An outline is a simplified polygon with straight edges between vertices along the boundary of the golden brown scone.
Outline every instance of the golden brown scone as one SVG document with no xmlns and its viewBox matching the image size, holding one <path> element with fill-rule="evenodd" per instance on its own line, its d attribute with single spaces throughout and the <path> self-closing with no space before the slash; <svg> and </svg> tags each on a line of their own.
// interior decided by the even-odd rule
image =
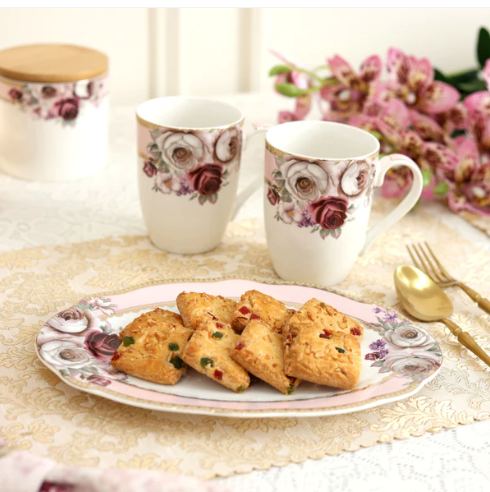
<svg viewBox="0 0 490 492">
<path fill-rule="evenodd" d="M 262 320 L 254 319 L 249 322 L 243 331 L 238 341 L 230 351 L 231 358 L 253 375 L 274 387 L 286 395 L 292 394 L 300 382 L 300 380 L 293 378 L 289 378 L 285 375 L 284 368 L 283 343 L 283 336 Z"/>
<path fill-rule="evenodd" d="M 230 349 L 238 341 L 239 337 L 232 329 L 230 325 L 226 325 L 213 320 L 202 325 L 196 330 L 187 344 L 182 357 L 185 362 L 196 370 L 223 385 L 239 393 L 243 392 L 250 384 L 250 378 L 248 374 L 242 367 L 232 360 L 229 353 Z"/>
<path fill-rule="evenodd" d="M 232 325 L 233 329 L 239 332 L 243 331 L 251 319 L 261 319 L 267 323 L 277 331 L 280 332 L 283 326 L 295 312 L 293 309 L 289 309 L 281 302 L 272 297 L 255 290 L 245 292 L 239 301 L 233 314 Z"/>
<path fill-rule="evenodd" d="M 136 377 L 161 384 L 176 384 L 181 378 L 185 365 L 181 357 L 185 346 L 194 331 L 184 327 L 180 315 L 158 308 L 153 311 L 142 314 L 119 333 L 121 344 L 112 357 L 111 364 L 114 368 Z"/>
<path fill-rule="evenodd" d="M 188 328 L 196 330 L 202 324 L 208 321 L 217 321 L 223 324 L 231 324 L 232 316 L 236 306 L 236 301 L 220 296 L 214 296 L 204 293 L 188 293 L 184 292 L 179 294 L 176 301 L 178 309 L 183 319 L 184 325 Z"/>
<path fill-rule="evenodd" d="M 284 346 L 285 370 L 287 375 L 315 383 L 343 389 L 353 389 L 357 384 L 361 375 L 362 363 L 360 341 L 359 337 L 339 332 L 330 332 L 319 325 L 309 325 L 300 329 L 291 328 L 285 335 Z"/>
<path fill-rule="evenodd" d="M 362 338 L 363 334 L 363 327 L 353 319 L 345 315 L 329 305 L 314 298 L 312 298 L 306 303 L 292 316 L 288 322 L 297 327 L 315 325 L 321 325 L 323 328 L 333 332 L 337 331 L 357 337 Z"/>
</svg>

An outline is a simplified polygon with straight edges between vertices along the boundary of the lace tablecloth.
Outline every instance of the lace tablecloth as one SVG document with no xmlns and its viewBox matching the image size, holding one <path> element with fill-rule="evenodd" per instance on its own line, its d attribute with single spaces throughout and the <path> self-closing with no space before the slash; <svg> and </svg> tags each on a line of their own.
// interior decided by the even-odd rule
<svg viewBox="0 0 490 492">
<path fill-rule="evenodd" d="M 434 434 L 393 443 L 299 464 L 217 480 L 239 492 L 262 490 L 279 491 L 307 489 L 311 492 L 346 490 L 385 490 L 396 480 L 398 490 L 463 491 L 485 491 L 490 481 L 490 420 Z M 0 174 L 0 252 L 34 246 L 79 241 L 125 234 L 145 234 L 137 193 L 135 163 L 136 158 L 134 108 L 116 108 L 112 115 L 109 167 L 96 177 L 69 183 L 27 183 Z M 424 204 L 426 211 L 434 215 L 481 248 L 490 251 L 490 240 L 485 234 L 437 204 Z M 225 98 L 241 107 L 249 117 L 248 121 L 273 121 L 275 117 L 274 100 L 268 101 L 252 95 Z M 253 146 L 243 162 L 241 186 L 245 186 L 262 168 L 262 146 L 257 142 L 252 142 Z M 241 211 L 237 220 L 262 216 L 261 193 L 257 192 Z"/>
</svg>

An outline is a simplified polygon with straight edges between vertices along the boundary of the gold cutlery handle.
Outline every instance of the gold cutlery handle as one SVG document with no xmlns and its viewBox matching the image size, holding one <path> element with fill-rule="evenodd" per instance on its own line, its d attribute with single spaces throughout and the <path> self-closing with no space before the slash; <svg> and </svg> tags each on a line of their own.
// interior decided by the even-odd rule
<svg viewBox="0 0 490 492">
<path fill-rule="evenodd" d="M 479 294 L 475 291 L 466 285 L 462 283 L 458 283 L 459 287 L 466 292 L 467 295 L 478 304 L 479 307 L 487 313 L 490 314 L 490 300 L 484 298 Z"/>
<path fill-rule="evenodd" d="M 449 319 L 442 319 L 442 321 L 457 338 L 460 343 L 465 347 L 472 352 L 490 367 L 490 357 L 480 346 L 473 338 L 469 333 L 462 331 L 462 329 Z"/>
</svg>

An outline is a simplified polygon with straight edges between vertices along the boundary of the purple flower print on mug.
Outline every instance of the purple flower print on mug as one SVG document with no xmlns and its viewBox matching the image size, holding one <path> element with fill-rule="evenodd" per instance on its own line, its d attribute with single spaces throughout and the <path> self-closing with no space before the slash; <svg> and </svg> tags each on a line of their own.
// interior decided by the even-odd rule
<svg viewBox="0 0 490 492">
<path fill-rule="evenodd" d="M 23 92 L 20 90 L 16 88 L 11 88 L 8 93 L 10 98 L 15 101 L 22 101 L 23 97 Z"/>
</svg>

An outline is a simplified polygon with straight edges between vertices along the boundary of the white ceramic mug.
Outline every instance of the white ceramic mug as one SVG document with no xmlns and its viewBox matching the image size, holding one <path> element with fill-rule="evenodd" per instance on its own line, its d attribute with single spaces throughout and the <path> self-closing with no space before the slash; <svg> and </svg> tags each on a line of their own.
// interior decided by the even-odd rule
<svg viewBox="0 0 490 492">
<path fill-rule="evenodd" d="M 140 104 L 137 110 L 138 154 L 138 175 L 140 199 L 144 218 L 152 242 L 159 248 L 169 252 L 185 254 L 200 253 L 213 249 L 220 243 L 230 218 L 257 187 L 254 182 L 237 197 L 237 188 L 242 149 L 244 116 L 238 108 L 226 103 L 195 97 L 176 96 L 153 99 Z"/>
<path fill-rule="evenodd" d="M 390 155 L 379 160 L 379 142 L 374 136 L 363 130 L 348 125 L 331 122 L 315 121 L 300 121 L 281 124 L 269 129 L 266 136 L 264 211 L 267 241 L 274 267 L 279 276 L 288 280 L 330 286 L 341 282 L 349 273 L 357 257 L 367 249 L 378 235 L 386 230 L 399 220 L 415 205 L 421 194 L 423 183 L 421 172 L 415 162 L 403 155 Z M 412 187 L 403 201 L 381 220 L 367 230 L 373 196 L 373 189 L 382 185 L 386 173 L 392 166 L 409 166 L 414 176 Z"/>
</svg>

